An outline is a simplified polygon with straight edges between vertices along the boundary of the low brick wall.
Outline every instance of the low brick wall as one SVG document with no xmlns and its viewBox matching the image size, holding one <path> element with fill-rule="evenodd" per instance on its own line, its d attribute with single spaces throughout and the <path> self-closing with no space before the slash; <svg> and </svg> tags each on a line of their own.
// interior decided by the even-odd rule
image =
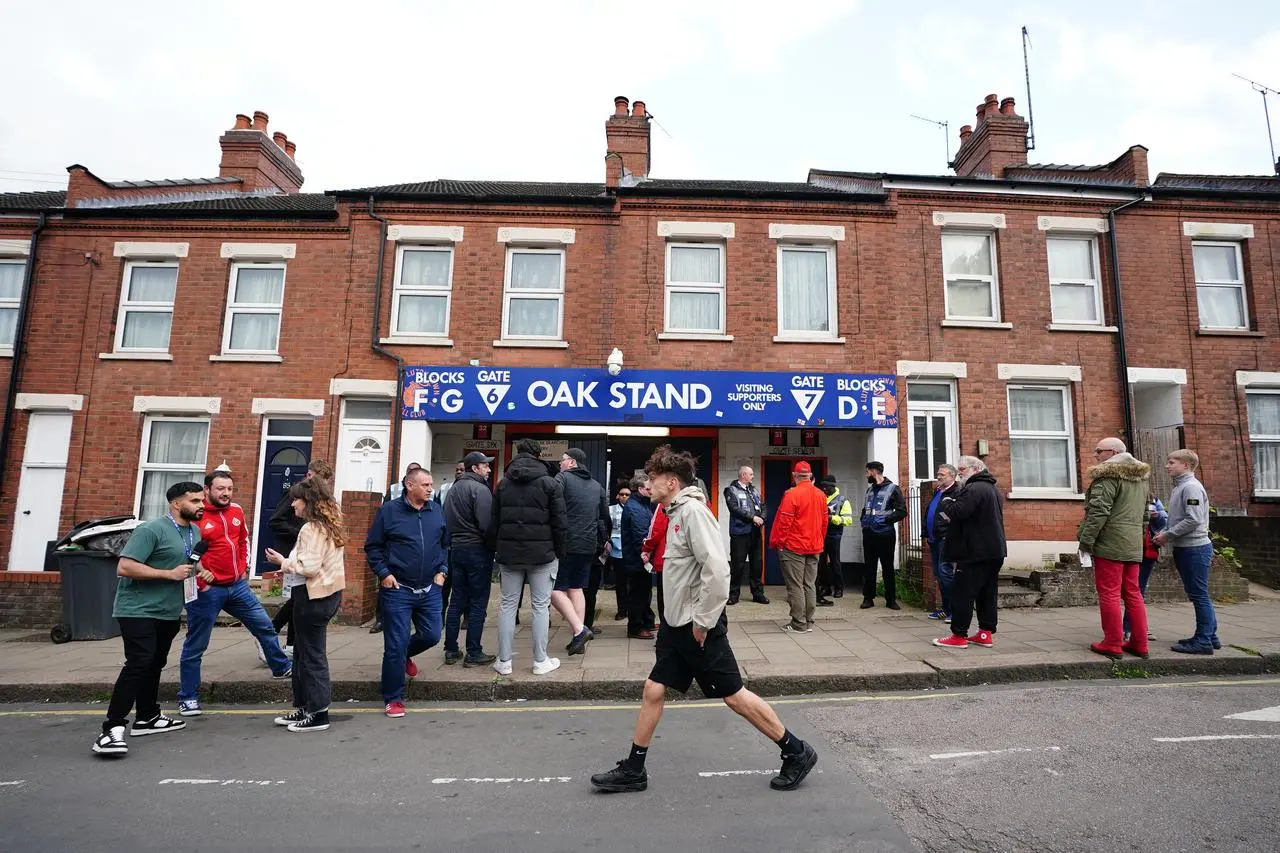
<svg viewBox="0 0 1280 853">
<path fill-rule="evenodd" d="M 22 572 L 0 571 L 0 628 L 50 628 L 61 621 L 62 615 L 61 576 L 56 572 Z"/>
<path fill-rule="evenodd" d="M 336 620 L 341 625 L 359 625 L 373 618 L 376 602 L 376 587 L 373 574 L 369 569 L 363 547 L 367 534 L 382 503 L 381 495 L 367 493 L 344 492 L 342 498 L 343 520 L 348 539 L 344 554 L 344 565 L 346 584 L 339 613 Z"/>
<path fill-rule="evenodd" d="M 1054 607 L 1097 605 L 1097 598 L 1093 570 L 1081 567 L 1077 554 L 1063 554 L 1052 570 L 1032 572 L 1030 585 L 1041 592 L 1039 606 Z M 1157 563 L 1150 578 L 1147 591 L 1147 600 L 1152 603 L 1182 602 L 1187 599 L 1171 555 L 1163 554 Z M 1228 568 L 1216 554 L 1211 566 L 1209 589 L 1211 598 L 1215 600 L 1240 602 L 1249 600 L 1248 581 Z"/>
<path fill-rule="evenodd" d="M 1211 520 L 1211 530 L 1224 536 L 1229 540 L 1226 544 L 1235 549 L 1237 558 L 1242 564 L 1241 573 L 1248 579 L 1274 589 L 1280 589 L 1280 517 L 1233 517 L 1213 516 Z"/>
</svg>

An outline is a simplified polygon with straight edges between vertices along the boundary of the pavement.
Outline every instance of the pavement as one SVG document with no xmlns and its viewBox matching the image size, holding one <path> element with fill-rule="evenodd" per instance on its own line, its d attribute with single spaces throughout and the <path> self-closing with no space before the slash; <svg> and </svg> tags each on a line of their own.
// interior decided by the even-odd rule
<svg viewBox="0 0 1280 853">
<path fill-rule="evenodd" d="M 931 646 L 930 639 L 950 633 L 947 626 L 912 608 L 859 610 L 860 596 L 847 595 L 830 608 L 818 608 L 814 632 L 796 636 L 780 630 L 788 620 L 783 589 L 769 588 L 770 605 L 741 603 L 729 609 L 729 637 L 750 689 L 767 696 L 874 690 L 900 690 L 1063 679 L 1280 673 L 1280 595 L 1216 607 L 1223 648 L 1210 658 L 1172 653 L 1169 645 L 1193 632 L 1194 618 L 1190 603 L 1149 605 L 1150 628 L 1156 635 L 1149 661 L 1128 657 L 1118 665 L 1089 651 L 1088 644 L 1102 638 L 1096 607 L 1010 609 L 1001 611 L 995 647 L 951 650 Z M 603 634 L 589 644 L 586 655 L 570 657 L 564 651 L 571 632 L 553 611 L 549 651 L 563 662 L 560 669 L 546 676 L 532 675 L 527 601 L 516 638 L 513 676 L 503 678 L 487 667 L 445 666 L 441 646 L 416 657 L 421 674 L 409 684 L 406 700 L 466 701 L 635 699 L 653 661 L 653 642 L 625 638 L 625 623 L 612 621 L 612 595 L 602 592 L 601 602 L 610 608 L 596 621 Z M 119 639 L 51 644 L 47 631 L 9 629 L 0 631 L 0 701 L 105 701 L 124 660 Z M 289 699 L 288 681 L 274 681 L 257 658 L 256 644 L 245 629 L 216 627 L 203 662 L 203 702 L 281 702 Z M 378 700 L 383 638 L 362 628 L 330 626 L 329 653 L 335 700 Z M 174 643 L 162 681 L 162 696 L 174 697 L 182 634 Z M 485 630 L 485 650 L 496 650 L 496 595 Z"/>
</svg>

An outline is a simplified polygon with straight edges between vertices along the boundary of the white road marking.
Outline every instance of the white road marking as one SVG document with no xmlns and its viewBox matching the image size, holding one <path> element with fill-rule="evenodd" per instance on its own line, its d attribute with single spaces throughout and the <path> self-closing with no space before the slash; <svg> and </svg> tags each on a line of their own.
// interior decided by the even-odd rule
<svg viewBox="0 0 1280 853">
<path fill-rule="evenodd" d="M 1209 741 L 1260 739 L 1280 739 L 1280 734 L 1226 734 L 1222 735 L 1210 735 L 1179 737 L 1162 737 L 1153 738 L 1153 741 L 1163 743 L 1175 743 Z"/>
<path fill-rule="evenodd" d="M 1280 722 L 1280 706 L 1275 706 L 1251 711 L 1228 715 L 1223 719 L 1235 719 L 1251 721 Z"/>
<path fill-rule="evenodd" d="M 26 784 L 26 780 L 14 780 L 12 781 L 8 781 L 0 782 L 0 787 L 19 787 Z"/>
<path fill-rule="evenodd" d="M 468 777 L 464 778 L 452 777 L 442 777 L 434 778 L 430 781 L 435 785 L 461 783 L 492 784 L 518 784 L 541 783 L 563 783 L 572 781 L 572 777 L 566 776 L 552 776 L 548 777 Z"/>
<path fill-rule="evenodd" d="M 764 770 L 741 770 L 719 771 L 699 771 L 698 776 L 703 778 L 736 776 L 743 775 L 776 775 L 778 771 L 773 769 L 766 769 Z"/>
<path fill-rule="evenodd" d="M 933 760 L 948 760 L 960 758 L 974 757 L 1012 753 L 1027 753 L 1057 751 L 1062 751 L 1060 746 L 1048 746 L 1046 747 L 1024 748 L 1009 748 L 993 750 L 985 750 L 932 754 L 928 757 Z"/>
<path fill-rule="evenodd" d="M 279 780 L 275 781 L 267 780 L 233 779 L 222 780 L 218 779 L 170 779 L 161 779 L 159 784 L 217 785 L 225 786 L 230 785 L 255 785 L 259 786 L 282 785 L 286 784 L 286 780 Z"/>
</svg>

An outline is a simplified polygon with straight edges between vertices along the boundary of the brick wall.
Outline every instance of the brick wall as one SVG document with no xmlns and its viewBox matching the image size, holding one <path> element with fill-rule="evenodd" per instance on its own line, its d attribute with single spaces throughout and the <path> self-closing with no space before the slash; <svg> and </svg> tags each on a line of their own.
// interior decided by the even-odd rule
<svg viewBox="0 0 1280 853">
<path fill-rule="evenodd" d="M 1257 518 L 1213 516 L 1211 520 L 1211 529 L 1227 538 L 1227 545 L 1235 549 L 1237 558 L 1242 565 L 1241 574 L 1250 580 L 1275 589 L 1280 589 L 1280 518 Z"/>
<path fill-rule="evenodd" d="M 55 572 L 20 572 L 0 571 L 0 628 L 26 628 L 49 629 L 62 621 L 62 604 L 60 574 Z"/>
<path fill-rule="evenodd" d="M 369 530 L 382 502 L 380 496 L 366 493 L 344 492 L 342 496 L 343 519 L 348 539 L 344 555 L 344 563 L 346 584 L 337 622 L 346 625 L 359 625 L 373 618 L 376 604 L 376 588 L 375 579 L 368 566 L 363 546 Z"/>
</svg>

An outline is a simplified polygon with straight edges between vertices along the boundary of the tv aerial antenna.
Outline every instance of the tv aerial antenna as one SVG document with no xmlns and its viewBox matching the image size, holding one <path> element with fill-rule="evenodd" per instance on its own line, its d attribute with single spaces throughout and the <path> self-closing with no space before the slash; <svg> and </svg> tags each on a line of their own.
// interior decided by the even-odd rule
<svg viewBox="0 0 1280 853">
<path fill-rule="evenodd" d="M 1264 107 L 1264 116 L 1266 121 L 1268 138 L 1270 149 L 1270 163 L 1276 174 L 1280 175 L 1280 164 L 1277 160 L 1269 114 L 1268 95 L 1273 94 L 1280 95 L 1280 91 L 1270 87 L 1237 73 L 1233 73 L 1233 76 L 1249 83 L 1253 89 L 1261 95 Z"/>
<path fill-rule="evenodd" d="M 949 132 L 949 123 L 946 121 L 939 121 L 911 113 L 910 117 L 925 122 L 932 124 L 942 129 L 944 138 L 944 150 L 945 158 L 944 162 L 948 168 L 950 165 L 950 152 L 949 145 L 950 141 Z"/>
<path fill-rule="evenodd" d="M 1031 98 L 1031 88 L 1029 70 L 1028 49 L 1030 45 L 1030 37 L 1027 27 L 1021 27 L 1024 67 L 1024 74 L 1026 83 L 1028 122 L 1028 133 L 1026 139 L 1026 151 L 1035 150 L 1034 117 Z"/>
</svg>

